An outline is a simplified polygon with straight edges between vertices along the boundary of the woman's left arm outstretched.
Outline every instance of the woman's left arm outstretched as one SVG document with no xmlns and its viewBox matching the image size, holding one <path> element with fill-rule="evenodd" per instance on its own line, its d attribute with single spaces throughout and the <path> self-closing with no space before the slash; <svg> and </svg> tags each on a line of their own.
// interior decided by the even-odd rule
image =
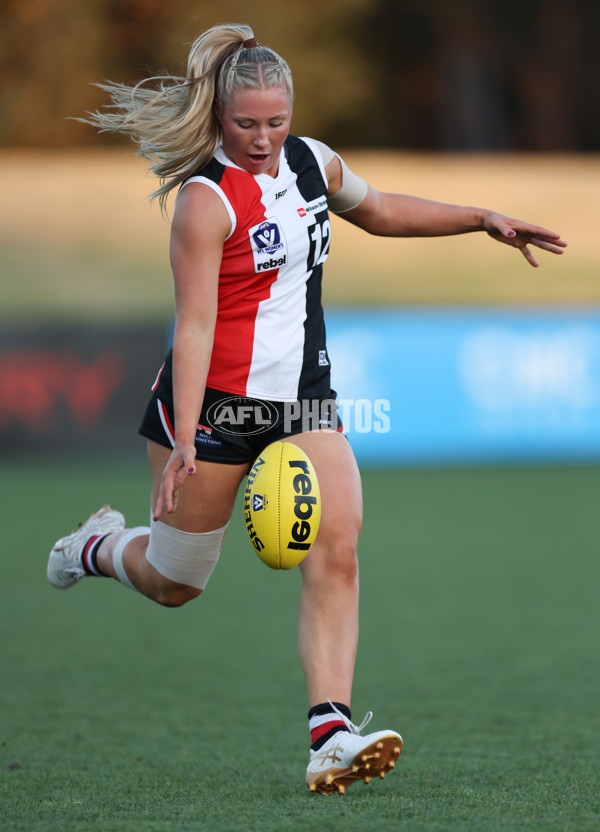
<svg viewBox="0 0 600 832">
<path fill-rule="evenodd" d="M 527 261 L 535 268 L 539 265 L 531 250 L 532 245 L 554 254 L 561 254 L 567 245 L 561 238 L 560 234 L 534 224 L 485 209 L 444 203 L 409 195 L 382 192 L 369 185 L 361 202 L 356 207 L 338 214 L 344 219 L 373 235 L 395 237 L 422 237 L 455 235 L 477 231 L 485 231 L 492 239 L 519 249 Z M 343 171 L 339 160 L 336 156 L 326 167 L 329 180 L 329 197 L 338 194 L 343 186 Z M 353 173 L 345 169 L 349 176 L 356 177 Z"/>
</svg>

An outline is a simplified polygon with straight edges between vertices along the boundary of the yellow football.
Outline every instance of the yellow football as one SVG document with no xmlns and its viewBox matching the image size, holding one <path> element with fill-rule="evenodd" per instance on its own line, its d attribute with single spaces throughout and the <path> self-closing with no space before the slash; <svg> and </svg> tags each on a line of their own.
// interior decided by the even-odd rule
<svg viewBox="0 0 600 832">
<path fill-rule="evenodd" d="M 313 466 L 305 452 L 290 442 L 276 441 L 265 448 L 254 463 L 248 476 L 244 494 L 243 509 L 247 533 L 255 551 L 265 564 L 274 569 L 290 569 L 297 565 L 307 555 L 317 536 L 321 513 L 321 499 L 318 481 Z"/>
</svg>

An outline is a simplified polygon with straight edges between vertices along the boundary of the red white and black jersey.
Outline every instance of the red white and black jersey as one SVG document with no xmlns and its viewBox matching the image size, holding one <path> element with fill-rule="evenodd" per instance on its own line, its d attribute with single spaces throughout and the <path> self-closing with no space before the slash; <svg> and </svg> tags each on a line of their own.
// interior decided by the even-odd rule
<svg viewBox="0 0 600 832">
<path fill-rule="evenodd" d="M 210 163 L 183 184 L 198 182 L 211 187 L 222 199 L 231 220 L 231 231 L 224 244 L 218 291 L 218 308 L 211 362 L 207 382 L 208 387 L 237 395 L 277 401 L 291 401 L 330 395 L 330 371 L 321 298 L 322 266 L 327 257 L 330 243 L 330 225 L 327 209 L 327 180 L 319 150 L 310 140 L 288 136 L 281 153 L 278 175 L 274 178 L 265 174 L 254 176 L 231 162 L 219 148 Z M 170 354 L 154 388 L 159 398 L 170 400 Z"/>
</svg>

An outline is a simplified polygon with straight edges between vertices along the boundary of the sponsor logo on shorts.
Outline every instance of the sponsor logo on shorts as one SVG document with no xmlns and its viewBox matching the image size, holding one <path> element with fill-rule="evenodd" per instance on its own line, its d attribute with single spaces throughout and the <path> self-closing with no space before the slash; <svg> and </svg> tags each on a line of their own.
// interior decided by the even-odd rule
<svg viewBox="0 0 600 832">
<path fill-rule="evenodd" d="M 279 418 L 279 414 L 275 406 L 269 402 L 257 399 L 245 397 L 229 397 L 212 404 L 207 412 L 207 421 L 212 428 L 226 434 L 240 436 L 249 436 L 258 434 L 269 430 L 276 424 Z"/>
<path fill-rule="evenodd" d="M 200 445 L 217 448 L 222 448 L 224 444 L 222 441 L 211 436 L 212 430 L 210 429 L 198 427 L 196 431 L 195 442 L 196 445 Z"/>
</svg>

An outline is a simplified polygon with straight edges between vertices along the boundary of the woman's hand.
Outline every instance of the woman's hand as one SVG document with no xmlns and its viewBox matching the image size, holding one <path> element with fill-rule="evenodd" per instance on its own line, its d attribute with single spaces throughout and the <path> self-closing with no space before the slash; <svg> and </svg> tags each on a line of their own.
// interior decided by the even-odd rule
<svg viewBox="0 0 600 832">
<path fill-rule="evenodd" d="M 196 456 L 195 446 L 190 443 L 175 446 L 162 474 L 158 496 L 153 516 L 153 520 L 159 520 L 164 510 L 169 514 L 173 513 L 176 509 L 179 490 L 187 477 L 193 475 L 196 470 L 195 460 Z"/>
<path fill-rule="evenodd" d="M 535 268 L 539 265 L 532 253 L 529 246 L 535 246 L 555 254 L 562 254 L 567 243 L 561 239 L 559 234 L 523 221 L 490 212 L 484 217 L 483 228 L 493 239 L 519 249 L 527 261 Z"/>
</svg>

